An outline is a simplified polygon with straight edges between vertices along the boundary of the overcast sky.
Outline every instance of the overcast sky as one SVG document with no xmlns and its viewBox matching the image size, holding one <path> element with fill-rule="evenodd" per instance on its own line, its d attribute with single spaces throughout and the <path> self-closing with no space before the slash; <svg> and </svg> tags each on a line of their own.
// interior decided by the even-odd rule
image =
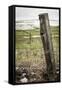
<svg viewBox="0 0 62 90">
<path fill-rule="evenodd" d="M 20 7 L 16 7 L 16 21 L 19 20 L 28 20 L 35 19 L 39 19 L 39 16 L 38 15 L 42 13 L 48 13 L 49 17 L 49 20 L 57 20 L 57 22 L 52 22 L 50 23 L 58 24 L 59 22 L 59 10 L 57 9 L 45 9 L 37 8 L 39 9 L 35 8 L 28 8 L 24 7 L 26 8 Z"/>
</svg>

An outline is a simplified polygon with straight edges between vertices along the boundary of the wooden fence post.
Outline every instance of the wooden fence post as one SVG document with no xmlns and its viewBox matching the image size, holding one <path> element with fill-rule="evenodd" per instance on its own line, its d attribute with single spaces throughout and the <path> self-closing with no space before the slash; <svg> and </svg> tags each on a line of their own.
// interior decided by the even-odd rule
<svg viewBox="0 0 62 90">
<path fill-rule="evenodd" d="M 48 13 L 43 13 L 45 14 L 41 14 L 39 15 L 40 25 L 40 33 L 43 44 L 43 45 L 45 56 L 47 67 L 47 69 L 48 77 L 50 81 L 54 81 L 55 79 L 55 62 L 53 50 L 52 39 L 51 40 L 50 27 L 49 22 Z"/>
</svg>

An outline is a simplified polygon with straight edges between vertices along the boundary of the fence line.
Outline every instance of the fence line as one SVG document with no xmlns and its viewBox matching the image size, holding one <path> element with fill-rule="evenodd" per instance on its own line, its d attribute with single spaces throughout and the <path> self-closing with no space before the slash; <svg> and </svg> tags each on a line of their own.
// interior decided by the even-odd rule
<svg viewBox="0 0 62 90">
<path fill-rule="evenodd" d="M 19 23 L 21 21 L 39 21 L 39 19 L 33 19 L 25 20 L 27 19 L 23 20 L 17 20 L 16 23 Z M 50 19 L 48 20 L 51 21 L 58 21 L 60 20 Z"/>
</svg>

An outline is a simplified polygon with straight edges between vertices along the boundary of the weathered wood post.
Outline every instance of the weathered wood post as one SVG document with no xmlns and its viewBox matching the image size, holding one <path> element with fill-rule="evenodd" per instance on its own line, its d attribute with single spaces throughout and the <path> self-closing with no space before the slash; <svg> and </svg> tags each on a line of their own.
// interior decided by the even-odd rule
<svg viewBox="0 0 62 90">
<path fill-rule="evenodd" d="M 53 51 L 52 38 L 51 40 L 50 27 L 49 22 L 48 13 L 43 13 L 45 14 L 41 14 L 39 15 L 40 23 L 40 33 L 43 44 L 43 45 L 45 56 L 47 67 L 47 69 L 48 77 L 50 81 L 54 81 L 55 79 L 55 63 Z"/>
</svg>

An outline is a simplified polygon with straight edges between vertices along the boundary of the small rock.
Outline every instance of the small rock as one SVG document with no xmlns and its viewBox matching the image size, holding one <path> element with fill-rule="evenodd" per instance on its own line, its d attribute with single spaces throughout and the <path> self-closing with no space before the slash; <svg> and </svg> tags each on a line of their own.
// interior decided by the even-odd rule
<svg viewBox="0 0 62 90">
<path fill-rule="evenodd" d="M 23 78 L 25 75 L 26 77 L 26 73 L 22 73 Z"/>
<path fill-rule="evenodd" d="M 27 81 L 29 80 L 25 77 L 21 79 L 20 78 L 20 82 L 25 83 L 29 82 Z"/>
</svg>

